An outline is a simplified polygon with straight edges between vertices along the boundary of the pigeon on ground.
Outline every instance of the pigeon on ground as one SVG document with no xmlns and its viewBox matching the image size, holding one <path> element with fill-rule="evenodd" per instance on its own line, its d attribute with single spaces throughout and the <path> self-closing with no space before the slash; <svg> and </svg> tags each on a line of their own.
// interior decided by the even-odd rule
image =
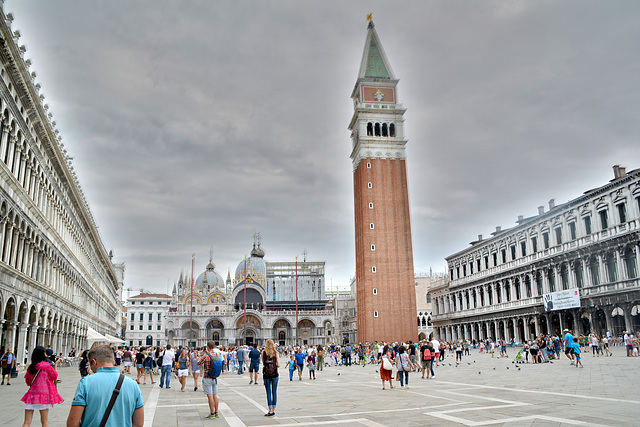
<svg viewBox="0 0 640 427">
<path fill-rule="evenodd" d="M 518 370 L 520 371 L 521 369 L 519 366 Z"/>
<path fill-rule="evenodd" d="M 494 370 L 497 368 L 493 367 L 493 371 Z"/>
<path fill-rule="evenodd" d="M 507 371 L 509 369 L 508 365 L 507 367 Z"/>
<path fill-rule="evenodd" d="M 481 371 L 477 372 L 480 374 L 481 374 Z"/>
<path fill-rule="evenodd" d="M 340 376 L 341 374 L 339 371 L 337 375 Z"/>
</svg>

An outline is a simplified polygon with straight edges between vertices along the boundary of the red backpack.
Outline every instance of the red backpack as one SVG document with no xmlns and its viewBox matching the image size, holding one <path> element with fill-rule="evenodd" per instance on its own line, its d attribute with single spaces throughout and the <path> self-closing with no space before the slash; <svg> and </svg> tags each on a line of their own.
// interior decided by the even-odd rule
<svg viewBox="0 0 640 427">
<path fill-rule="evenodd" d="M 432 357 L 431 352 L 429 348 L 426 348 L 424 351 L 423 355 L 423 359 L 427 361 L 430 360 L 431 360 Z"/>
</svg>

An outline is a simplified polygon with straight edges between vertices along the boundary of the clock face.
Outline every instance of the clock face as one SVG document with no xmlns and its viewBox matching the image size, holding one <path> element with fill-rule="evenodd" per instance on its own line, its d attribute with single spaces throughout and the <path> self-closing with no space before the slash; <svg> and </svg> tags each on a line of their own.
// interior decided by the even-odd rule
<svg viewBox="0 0 640 427">
<path fill-rule="evenodd" d="M 395 91 L 393 87 L 385 87 L 365 86 L 361 86 L 361 98 L 366 102 L 389 103 L 395 103 Z"/>
</svg>

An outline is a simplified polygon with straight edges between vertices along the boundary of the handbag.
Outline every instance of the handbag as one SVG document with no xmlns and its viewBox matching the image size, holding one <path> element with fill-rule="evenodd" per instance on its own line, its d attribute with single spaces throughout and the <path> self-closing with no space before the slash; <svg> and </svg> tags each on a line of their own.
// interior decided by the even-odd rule
<svg viewBox="0 0 640 427">
<path fill-rule="evenodd" d="M 391 362 L 388 358 L 383 358 L 382 361 L 382 368 L 386 370 L 392 370 L 393 368 L 393 366 Z"/>
</svg>

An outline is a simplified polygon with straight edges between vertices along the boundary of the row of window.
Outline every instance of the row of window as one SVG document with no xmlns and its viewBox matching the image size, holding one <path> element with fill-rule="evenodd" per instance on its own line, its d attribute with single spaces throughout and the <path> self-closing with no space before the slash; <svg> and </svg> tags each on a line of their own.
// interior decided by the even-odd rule
<svg viewBox="0 0 640 427">
<path fill-rule="evenodd" d="M 145 303 L 145 301 L 139 301 L 139 305 L 144 305 Z M 154 301 L 148 301 L 148 305 L 153 305 L 154 303 Z M 162 301 L 156 301 L 157 305 L 162 305 Z M 130 301 L 130 305 L 135 305 L 135 301 Z M 168 301 L 167 300 L 166 305 L 170 305 L 170 301 Z"/>
<path fill-rule="evenodd" d="M 586 286 L 599 286 L 602 282 L 600 267 L 600 260 L 598 256 L 592 256 L 583 262 L 577 261 L 573 269 L 566 263 L 562 263 L 557 270 L 550 268 L 538 270 L 533 278 L 539 296 L 547 292 L 553 292 L 570 289 L 574 281 L 576 287 L 580 289 Z M 452 295 L 454 310 L 460 308 L 464 297 L 468 308 L 471 300 L 474 307 L 485 306 L 485 301 L 489 305 L 494 304 L 494 290 L 496 303 L 502 303 L 504 290 L 504 300 L 508 302 L 514 299 L 519 301 L 522 297 L 531 298 L 533 292 L 531 280 L 527 274 L 522 284 L 519 278 L 514 279 L 513 288 L 515 295 L 511 294 L 511 286 L 504 284 L 496 284 L 457 293 Z M 622 265 L 621 274 L 628 279 L 634 279 L 638 277 L 637 258 L 633 248 L 629 247 L 624 250 L 621 257 Z M 603 274 L 605 282 L 613 283 L 619 280 L 619 270 L 616 256 L 614 252 L 604 253 L 602 258 L 604 270 Z M 548 291 L 544 287 L 545 277 L 548 284 Z M 485 300 L 484 289 L 486 289 L 487 302 Z M 584 273 L 588 270 L 588 276 Z"/>
<path fill-rule="evenodd" d="M 130 325 L 130 330 L 133 331 L 135 330 L 134 325 Z M 138 331 L 139 330 L 144 330 L 143 327 L 143 325 L 139 325 Z M 152 325 L 148 325 L 147 331 L 148 330 L 153 330 L 152 327 Z M 161 325 L 157 325 L 156 329 L 159 330 L 161 330 Z"/>
<path fill-rule="evenodd" d="M 377 123 L 367 122 L 367 136 L 396 137 L 396 131 L 395 124 L 391 123 L 390 124 L 386 123 Z"/>
<path fill-rule="evenodd" d="M 130 320 L 133 321 L 135 320 L 135 313 L 130 313 Z M 144 313 L 139 313 L 139 320 L 142 321 L 144 320 Z M 148 320 L 151 321 L 153 320 L 153 313 L 148 313 Z M 160 321 L 161 319 L 161 313 L 157 313 L 157 321 Z"/>
<path fill-rule="evenodd" d="M 476 272 L 492 267 L 498 266 L 498 259 L 503 264 L 516 259 L 518 256 L 518 248 L 522 258 L 528 255 L 528 249 L 527 240 L 519 241 L 519 247 L 514 244 L 508 248 L 503 248 L 499 251 L 485 256 L 467 264 L 450 269 L 450 276 L 451 280 L 469 275 L 474 273 L 474 267 Z M 548 230 L 542 232 L 542 248 L 540 247 L 537 235 L 530 238 L 530 246 L 532 253 L 536 253 L 542 249 L 549 249 L 552 245 L 551 237 L 554 237 L 555 245 L 561 245 L 564 241 L 563 228 L 560 226 L 553 229 L 553 234 Z M 600 230 L 606 230 L 611 226 L 607 209 L 598 211 L 598 217 L 600 224 Z M 619 223 L 624 224 L 628 220 L 626 208 L 626 203 L 623 202 L 616 205 Z M 591 215 L 582 217 L 584 235 L 587 236 L 593 233 Z M 577 240 L 577 228 L 576 221 L 572 221 L 568 223 L 570 240 Z M 640 197 L 636 197 L 636 202 L 640 212 Z"/>
</svg>

